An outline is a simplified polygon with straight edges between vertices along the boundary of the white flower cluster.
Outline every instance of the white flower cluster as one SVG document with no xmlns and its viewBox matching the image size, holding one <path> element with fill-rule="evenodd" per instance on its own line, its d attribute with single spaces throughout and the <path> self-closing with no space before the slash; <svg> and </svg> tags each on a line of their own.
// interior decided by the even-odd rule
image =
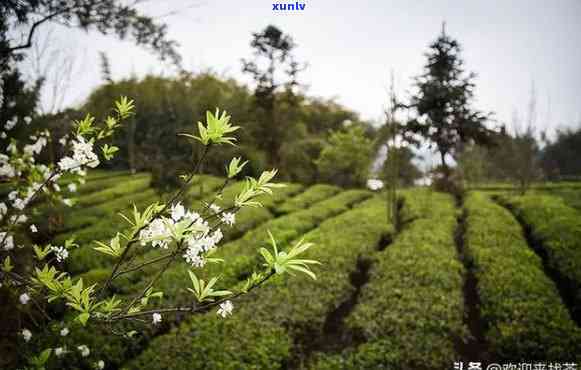
<svg viewBox="0 0 581 370">
<path fill-rule="evenodd" d="M 10 131 L 11 130 L 15 127 L 18 122 L 18 118 L 19 117 L 15 116 L 11 119 L 6 121 L 5 125 L 4 127 L 6 131 Z"/>
<path fill-rule="evenodd" d="M 72 140 L 73 153 L 72 157 L 64 156 L 58 163 L 59 168 L 63 171 L 70 171 L 76 173 L 83 171 L 81 167 L 85 165 L 89 167 L 94 168 L 100 164 L 97 155 L 93 151 L 93 143 L 85 141 L 85 139 L 81 136 L 77 136 L 76 140 Z"/>
<path fill-rule="evenodd" d="M 217 310 L 217 314 L 223 318 L 225 318 L 230 315 L 232 315 L 233 307 L 233 303 L 229 300 L 227 300 L 219 305 L 219 309 Z"/>
<path fill-rule="evenodd" d="M 58 247 L 52 246 L 50 250 L 54 253 L 56 258 L 58 262 L 61 262 L 68 258 L 69 254 L 68 250 L 66 248 L 62 247 Z"/>
<path fill-rule="evenodd" d="M 167 249 L 171 240 L 171 231 L 174 226 L 178 224 L 181 226 L 192 227 L 195 231 L 189 234 L 183 241 L 186 247 L 183 257 L 187 263 L 195 267 L 203 267 L 206 262 L 204 255 L 213 249 L 223 239 L 223 232 L 218 228 L 213 231 L 209 224 L 198 213 L 186 210 L 179 202 L 171 207 L 170 217 L 161 217 L 154 220 L 144 229 L 140 232 L 139 237 L 141 244 L 145 246 L 149 243 L 154 247 Z M 230 213 L 225 213 L 222 217 L 223 221 L 229 225 L 233 225 L 235 221 L 235 215 Z M 220 212 L 219 207 L 215 206 L 213 211 Z"/>
<path fill-rule="evenodd" d="M 157 324 L 161 323 L 162 319 L 162 318 L 161 314 L 157 313 L 153 313 L 152 316 L 152 321 L 153 325 L 157 325 Z"/>
<path fill-rule="evenodd" d="M 13 177 L 17 175 L 18 171 L 9 163 L 9 159 L 10 159 L 7 155 L 3 154 L 0 153 L 0 177 Z"/>
<path fill-rule="evenodd" d="M 368 179 L 367 182 L 367 186 L 370 190 L 374 191 L 381 190 L 384 186 L 384 185 L 383 181 L 376 179 Z"/>
<path fill-rule="evenodd" d="M 21 335 L 22 335 L 24 340 L 27 342 L 32 338 L 32 334 L 31 331 L 25 328 L 21 331 Z"/>
<path fill-rule="evenodd" d="M 9 234 L 6 232 L 0 232 L 0 242 L 4 241 L 2 246 L 5 251 L 8 251 L 14 249 L 14 241 L 13 236 Z"/>
<path fill-rule="evenodd" d="M 8 210 L 6 204 L 2 202 L 0 202 L 0 220 L 2 220 L 7 213 Z"/>
<path fill-rule="evenodd" d="M 40 153 L 44 147 L 48 142 L 47 138 L 43 136 L 42 136 L 38 138 L 34 137 L 30 137 L 36 139 L 36 142 L 33 144 L 28 144 L 23 147 L 23 152 L 28 155 L 33 156 Z"/>
<path fill-rule="evenodd" d="M 26 194 L 22 199 L 17 196 L 19 195 L 17 191 L 13 191 L 8 194 L 8 199 L 12 201 L 15 208 L 21 211 L 25 208 L 32 199 L 36 192 L 40 189 L 42 185 L 38 183 L 34 183 L 27 189 Z"/>
</svg>

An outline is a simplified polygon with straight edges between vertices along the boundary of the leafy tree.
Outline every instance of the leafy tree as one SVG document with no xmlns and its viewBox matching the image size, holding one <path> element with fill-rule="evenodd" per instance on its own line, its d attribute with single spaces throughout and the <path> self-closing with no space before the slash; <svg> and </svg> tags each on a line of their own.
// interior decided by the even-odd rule
<svg viewBox="0 0 581 370">
<path fill-rule="evenodd" d="M 556 140 L 548 144 L 543 150 L 541 156 L 541 164 L 545 174 L 547 175 L 549 179 L 555 180 L 563 178 L 577 178 L 581 177 L 581 161 L 578 159 L 581 158 L 581 128 L 573 129 L 558 130 Z"/>
<path fill-rule="evenodd" d="M 323 148 L 319 157 L 316 161 L 317 166 L 322 180 L 344 186 L 363 186 L 367 179 L 368 171 L 372 158 L 372 140 L 366 136 L 364 128 L 360 125 L 352 125 L 346 129 L 337 131 L 332 134 L 326 144 Z"/>
<path fill-rule="evenodd" d="M 5 70 L 9 62 L 22 59 L 21 51 L 29 48 L 33 45 L 35 33 L 44 25 L 48 23 L 53 23 L 85 30 L 95 30 L 103 34 L 113 33 L 121 39 L 131 39 L 137 44 L 151 49 L 157 53 L 162 60 L 168 60 L 180 64 L 180 57 L 176 49 L 177 43 L 167 38 L 167 26 L 141 13 L 136 7 L 139 1 L 128 3 L 117 0 L 31 0 L 24 1 L 7 0 L 0 3 L 0 71 Z M 10 27 L 17 24 L 28 29 L 25 40 L 19 41 L 12 39 L 8 31 Z"/>
<path fill-rule="evenodd" d="M 270 164 L 277 166 L 281 160 L 280 149 L 285 139 L 288 122 L 292 120 L 293 107 L 296 107 L 299 102 L 294 90 L 299 84 L 297 79 L 299 72 L 303 69 L 293 56 L 292 52 L 296 45 L 290 35 L 284 33 L 274 25 L 269 25 L 262 32 L 254 33 L 250 46 L 254 49 L 254 56 L 252 60 L 242 59 L 243 72 L 249 74 L 257 84 L 254 93 L 254 102 L 260 113 L 261 133 L 261 148 L 267 152 Z"/>
<path fill-rule="evenodd" d="M 386 181 L 390 181 L 391 175 L 390 171 L 392 171 L 395 167 L 397 181 L 400 185 L 407 186 L 413 186 L 416 180 L 422 177 L 422 173 L 418 167 L 413 162 L 413 160 L 416 156 L 410 148 L 402 146 L 403 147 L 392 147 L 388 149 L 386 159 L 383 165 L 383 173 L 386 174 Z"/>
<path fill-rule="evenodd" d="M 79 28 L 86 31 L 95 30 L 103 34 L 114 34 L 121 39 L 132 39 L 136 44 L 150 49 L 159 55 L 162 60 L 168 60 L 179 66 L 181 58 L 176 49 L 177 43 L 167 38 L 167 26 L 150 17 L 146 16 L 137 10 L 136 6 L 140 1 L 129 3 L 118 0 L 5 0 L 0 3 L 0 76 L 9 73 L 14 73 L 17 63 L 23 60 L 25 50 L 31 48 L 35 42 L 35 36 L 44 25 L 51 23 L 73 28 Z M 17 26 L 26 30 L 24 39 L 15 37 L 18 33 L 12 29 Z M 11 94 L 11 89 L 5 89 L 3 96 L 9 99 L 17 99 Z M 41 79 L 34 84 L 40 85 Z"/>
<path fill-rule="evenodd" d="M 458 160 L 458 167 L 461 173 L 462 179 L 469 185 L 481 183 L 489 177 L 489 155 L 487 148 L 477 145 L 468 145 L 463 148 L 462 153 L 459 153 Z"/>
<path fill-rule="evenodd" d="M 411 98 L 411 102 L 406 107 L 413 110 L 417 113 L 415 118 L 406 123 L 405 133 L 408 140 L 417 144 L 416 134 L 427 140 L 431 147 L 435 147 L 440 156 L 443 175 L 448 178 L 450 173 L 447 157 L 454 156 L 462 144 L 469 142 L 473 142 L 484 145 L 490 145 L 490 131 L 483 125 L 489 116 L 471 108 L 474 85 L 473 80 L 476 74 L 470 73 L 466 75 L 460 53 L 462 49 L 457 41 L 446 34 L 444 27 L 441 34 L 429 47 L 429 51 L 426 55 L 427 59 L 423 74 L 416 78 L 417 93 Z"/>
</svg>

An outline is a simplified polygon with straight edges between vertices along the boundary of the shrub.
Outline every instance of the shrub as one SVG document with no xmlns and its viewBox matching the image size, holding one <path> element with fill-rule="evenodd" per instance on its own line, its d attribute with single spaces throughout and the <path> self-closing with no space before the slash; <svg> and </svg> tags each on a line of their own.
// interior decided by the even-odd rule
<svg viewBox="0 0 581 370">
<path fill-rule="evenodd" d="M 538 244 L 539 252 L 545 255 L 549 267 L 558 272 L 567 286 L 567 290 L 573 293 L 573 316 L 581 318 L 581 213 L 566 205 L 563 200 L 556 197 L 543 195 L 531 195 L 502 198 L 504 203 L 510 206 L 530 231 L 533 239 Z"/>
<path fill-rule="evenodd" d="M 284 214 L 299 211 L 308 207 L 314 203 L 328 198 L 338 193 L 341 189 L 335 186 L 323 184 L 319 184 L 310 187 L 303 193 L 284 202 L 281 206 L 277 208 L 278 213 Z"/>
<path fill-rule="evenodd" d="M 449 368 L 456 357 L 455 340 L 467 334 L 463 322 L 463 265 L 458 261 L 454 239 L 456 224 L 456 213 L 451 196 L 436 193 L 432 195 L 424 191 L 405 192 L 403 214 L 424 207 L 420 204 L 429 200 L 433 206 L 419 218 L 407 225 L 386 250 L 375 255 L 369 283 L 363 286 L 358 305 L 347 319 L 347 325 L 352 331 L 361 333 L 367 341 L 353 349 L 334 355 L 318 355 L 312 367 L 318 369 L 342 368 L 347 369 L 374 369 L 378 368 L 401 369 L 440 369 Z"/>
<path fill-rule="evenodd" d="M 569 362 L 581 353 L 579 330 L 570 318 L 554 284 L 544 273 L 541 260 L 528 246 L 519 224 L 507 210 L 493 202 L 483 194 L 473 193 L 468 198 L 465 204 L 468 215 L 465 242 L 467 256 L 471 262 L 478 282 L 478 290 L 481 303 L 481 315 L 486 324 L 486 338 L 490 345 L 492 357 L 495 361 L 539 360 Z"/>
</svg>

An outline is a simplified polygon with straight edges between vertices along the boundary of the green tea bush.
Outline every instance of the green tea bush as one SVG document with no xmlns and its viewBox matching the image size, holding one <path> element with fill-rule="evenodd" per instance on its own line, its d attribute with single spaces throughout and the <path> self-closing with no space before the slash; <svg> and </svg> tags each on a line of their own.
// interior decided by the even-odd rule
<svg viewBox="0 0 581 370">
<path fill-rule="evenodd" d="M 409 191 L 404 193 L 405 203 L 402 211 L 407 218 L 423 207 L 422 203 L 429 201 L 433 207 L 405 227 L 386 250 L 375 255 L 375 262 L 372 266 L 369 283 L 363 286 L 359 303 L 346 321 L 351 330 L 364 334 L 365 343 L 339 354 L 331 355 L 318 354 L 312 365 L 312 369 L 375 369 L 379 368 L 400 369 L 441 369 L 450 368 L 457 357 L 454 341 L 467 334 L 463 321 L 463 299 L 462 292 L 464 268 L 457 255 L 454 238 L 454 233 L 457 226 L 455 204 L 450 196 L 438 193 L 430 194 L 426 191 Z"/>
<path fill-rule="evenodd" d="M 530 230 L 533 240 L 539 244 L 540 252 L 546 255 L 548 266 L 556 271 L 561 275 L 568 290 L 573 292 L 573 315 L 581 318 L 581 213 L 565 204 L 562 199 L 552 196 L 532 194 L 520 197 L 503 197 L 502 201 L 507 204 Z"/>
<path fill-rule="evenodd" d="M 465 249 L 473 267 L 478 283 L 478 291 L 481 303 L 481 316 L 486 325 L 486 339 L 489 344 L 492 358 L 496 361 L 534 361 L 569 362 L 581 353 L 581 340 L 579 330 L 571 319 L 553 282 L 546 276 L 540 259 L 529 247 L 522 233 L 521 227 L 508 210 L 496 204 L 486 196 L 480 193 L 471 193 L 466 200 L 465 205 L 468 216 L 465 238 Z"/>
<path fill-rule="evenodd" d="M 277 210 L 282 214 L 295 212 L 306 208 L 314 203 L 328 198 L 338 193 L 341 189 L 335 186 L 323 184 L 319 184 L 310 187 L 303 193 L 284 202 Z"/>
<path fill-rule="evenodd" d="M 149 189 L 150 175 L 145 174 L 124 182 L 118 184 L 112 187 L 107 188 L 103 190 L 91 193 L 75 200 L 78 207 L 87 207 L 113 200 L 118 197 L 129 194 L 137 193 Z"/>
</svg>

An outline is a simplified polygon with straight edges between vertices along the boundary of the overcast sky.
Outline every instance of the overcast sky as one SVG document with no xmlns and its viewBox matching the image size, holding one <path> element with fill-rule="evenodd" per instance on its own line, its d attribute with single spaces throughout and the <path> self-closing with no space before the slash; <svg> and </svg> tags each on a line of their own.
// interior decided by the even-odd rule
<svg viewBox="0 0 581 370">
<path fill-rule="evenodd" d="M 229 0 L 199 1 L 198 6 L 187 8 L 191 1 L 155 0 L 142 5 L 144 12 L 151 15 L 161 15 L 173 10 L 184 10 L 178 14 L 163 18 L 169 25 L 169 36 L 179 42 L 185 68 L 194 71 L 209 69 L 246 82 L 241 73 L 240 59 L 251 55 L 250 43 L 251 34 L 272 23 L 292 36 L 298 45 L 296 52 L 299 59 L 308 63 L 309 67 L 302 77 L 309 95 L 336 98 L 338 102 L 360 113 L 363 118 L 378 120 L 381 116 L 391 69 L 395 72 L 397 88 L 403 94 L 410 89 L 411 77 L 421 73 L 427 46 L 440 32 L 442 21 L 447 23 L 447 32 L 461 42 L 467 69 L 477 73 L 476 108 L 495 112 L 497 120 L 507 122 L 515 109 L 525 114 L 533 79 L 536 87 L 539 125 L 548 128 L 577 125 L 581 122 L 581 0 L 536 0 L 476 1 L 404 0 L 398 1 L 376 0 L 301 0 L 306 4 L 305 11 L 277 12 L 272 10 L 272 1 L 258 0 L 235 1 Z M 81 102 L 100 81 L 98 51 L 105 51 L 110 58 L 114 78 L 119 79 L 134 74 L 169 73 L 170 69 L 159 62 L 155 56 L 126 42 L 118 41 L 114 38 L 57 27 L 52 35 L 59 46 L 77 54 L 78 68 L 65 102 L 69 105 Z"/>
</svg>

